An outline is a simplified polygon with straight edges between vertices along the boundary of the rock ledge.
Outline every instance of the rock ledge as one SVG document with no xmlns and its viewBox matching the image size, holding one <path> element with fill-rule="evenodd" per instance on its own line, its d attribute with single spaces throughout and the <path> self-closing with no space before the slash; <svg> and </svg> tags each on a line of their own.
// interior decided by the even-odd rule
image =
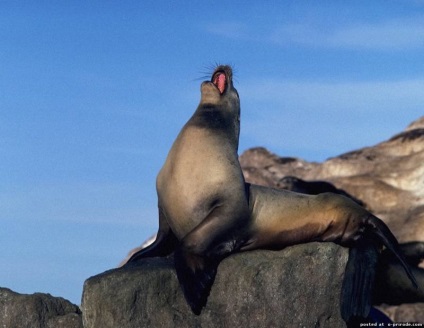
<svg viewBox="0 0 424 328">
<path fill-rule="evenodd" d="M 139 327 L 333 327 L 346 327 L 340 316 L 339 301 L 342 280 L 348 253 L 346 249 L 331 243 L 311 243 L 290 247 L 282 251 L 256 251 L 232 255 L 221 263 L 206 306 L 200 316 L 193 315 L 184 299 L 176 277 L 172 258 L 151 258 L 134 265 L 112 270 L 90 278 L 85 282 L 82 305 L 84 328 L 104 327 L 118 327 L 122 328 Z"/>
</svg>

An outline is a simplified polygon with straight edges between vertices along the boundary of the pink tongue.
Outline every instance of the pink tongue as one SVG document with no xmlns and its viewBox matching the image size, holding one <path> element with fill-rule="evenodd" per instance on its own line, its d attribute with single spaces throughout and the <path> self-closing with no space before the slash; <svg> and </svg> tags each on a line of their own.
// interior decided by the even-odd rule
<svg viewBox="0 0 424 328">
<path fill-rule="evenodd" d="M 217 87 L 219 90 L 221 94 L 225 91 L 225 85 L 226 79 L 225 74 L 221 73 L 218 73 L 215 77 L 214 81 L 213 82 Z"/>
</svg>

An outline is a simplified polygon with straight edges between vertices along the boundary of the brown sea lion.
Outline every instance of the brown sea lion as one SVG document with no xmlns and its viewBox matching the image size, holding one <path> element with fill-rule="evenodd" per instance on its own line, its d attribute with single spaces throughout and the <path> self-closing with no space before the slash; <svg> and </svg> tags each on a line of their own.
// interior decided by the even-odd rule
<svg viewBox="0 0 424 328">
<path fill-rule="evenodd" d="M 387 304 L 396 305 L 404 303 L 413 303 L 424 302 L 424 289 L 414 288 L 405 274 L 402 266 L 392 252 L 385 248 L 379 257 L 376 272 L 375 284 L 372 299 L 374 304 Z M 286 176 L 281 179 L 277 185 L 280 188 L 300 193 L 315 195 L 326 192 L 333 192 L 350 198 L 361 206 L 366 205 L 356 198 L 326 181 L 306 181 L 293 176 Z M 420 267 L 424 259 L 424 242 L 408 242 L 399 245 L 402 252 L 411 270 L 419 285 L 424 287 L 424 269 Z"/>
<path fill-rule="evenodd" d="M 280 249 L 287 246 L 314 241 L 332 242 L 350 248 L 350 252 L 343 283 L 341 298 L 341 306 L 342 316 L 345 321 L 357 320 L 368 316 L 372 303 L 372 292 L 377 267 L 380 248 L 383 245 L 395 255 L 403 267 L 416 289 L 417 283 L 399 248 L 398 242 L 387 226 L 379 219 L 370 213 L 351 199 L 341 195 L 332 193 L 324 193 L 317 195 L 309 195 L 254 185 L 249 186 L 249 201 L 251 213 L 251 219 L 250 238 L 241 246 L 240 251 L 246 251 L 256 249 Z"/>
<path fill-rule="evenodd" d="M 165 256 L 175 251 L 174 258 L 177 275 L 186 299 L 195 314 L 199 314 L 205 304 L 216 274 L 217 266 L 222 259 L 235 252 L 257 249 L 281 249 L 287 246 L 312 241 L 332 241 L 351 248 L 342 291 L 342 316 L 347 322 L 359 317 L 366 317 L 370 309 L 370 297 L 379 245 L 385 245 L 397 255 L 412 280 L 414 279 L 398 248 L 397 241 L 383 222 L 352 201 L 342 196 L 328 193 L 316 196 L 305 195 L 246 184 L 242 173 L 237 154 L 240 125 L 240 104 L 238 94 L 232 83 L 232 69 L 228 66 L 218 66 L 212 75 L 211 81 L 203 82 L 201 86 L 201 101 L 196 111 L 178 135 L 157 178 L 159 217 L 159 231 L 154 243 L 134 254 L 127 262 L 134 262 L 146 257 Z"/>
<path fill-rule="evenodd" d="M 222 258 L 240 248 L 249 225 L 249 209 L 243 174 L 238 161 L 238 148 L 240 124 L 240 104 L 238 94 L 232 83 L 232 69 L 228 66 L 218 66 L 214 72 L 211 81 L 202 82 L 200 104 L 195 112 L 179 133 L 157 178 L 157 185 L 159 216 L 159 229 L 157 238 L 154 243 L 133 255 L 128 262 L 136 261 L 141 258 L 153 256 L 164 256 L 175 250 L 175 262 L 177 274 L 188 302 L 195 313 L 199 313 L 205 303 L 216 272 L 216 267 Z"/>
</svg>

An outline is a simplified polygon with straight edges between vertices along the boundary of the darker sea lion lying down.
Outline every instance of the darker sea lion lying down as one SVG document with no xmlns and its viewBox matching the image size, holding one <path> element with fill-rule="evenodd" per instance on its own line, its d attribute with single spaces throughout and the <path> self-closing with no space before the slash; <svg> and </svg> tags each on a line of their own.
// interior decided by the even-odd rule
<svg viewBox="0 0 424 328">
<path fill-rule="evenodd" d="M 370 296 L 380 247 L 384 245 L 396 255 L 414 284 L 415 280 L 399 249 L 395 238 L 383 222 L 346 197 L 329 193 L 312 196 L 246 184 L 237 156 L 240 125 L 240 103 L 238 94 L 232 83 L 232 69 L 228 66 L 218 66 L 212 75 L 211 81 L 202 82 L 200 104 L 193 115 L 179 133 L 157 178 L 157 185 L 159 216 L 159 230 L 155 242 L 134 254 L 127 262 L 134 262 L 146 257 L 165 256 L 173 252 L 177 276 L 187 301 L 195 314 L 199 314 L 206 303 L 209 292 L 214 280 L 219 262 L 224 258 L 235 252 L 259 249 L 282 249 L 287 246 L 314 241 L 331 241 L 351 248 L 341 295 L 342 318 L 350 322 L 368 315 L 371 304 Z"/>
<path fill-rule="evenodd" d="M 306 181 L 294 176 L 286 176 L 279 180 L 277 184 L 278 188 L 289 190 L 295 192 L 313 195 L 315 195 L 326 192 L 330 192 L 342 195 L 352 199 L 361 206 L 365 207 L 365 204 L 360 200 L 349 194 L 342 189 L 337 188 L 332 184 L 326 181 Z"/>
<path fill-rule="evenodd" d="M 421 267 L 424 260 L 424 242 L 415 241 L 401 244 L 399 245 L 418 283 L 421 288 L 413 288 L 405 275 L 402 267 L 392 253 L 385 249 L 379 258 L 379 262 L 377 268 L 376 281 L 373 296 L 374 304 L 380 304 L 382 303 L 396 305 L 404 303 L 424 303 L 424 269 Z"/>
</svg>

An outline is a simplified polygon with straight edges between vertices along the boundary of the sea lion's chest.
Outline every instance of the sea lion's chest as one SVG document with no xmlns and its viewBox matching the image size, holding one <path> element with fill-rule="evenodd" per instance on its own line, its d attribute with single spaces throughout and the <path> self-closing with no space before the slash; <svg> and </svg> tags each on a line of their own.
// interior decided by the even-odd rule
<svg viewBox="0 0 424 328">
<path fill-rule="evenodd" d="M 231 198 L 228 192 L 228 184 L 236 184 L 238 188 L 242 189 L 244 184 L 241 169 L 238 163 L 236 149 L 233 149 L 226 139 L 206 129 L 190 128 L 182 131 L 176 140 L 169 153 L 165 163 L 157 177 L 157 188 L 159 203 L 167 218 L 169 224 L 173 227 L 173 231 L 178 235 L 184 235 L 198 224 L 219 204 L 223 201 L 227 201 Z"/>
</svg>

